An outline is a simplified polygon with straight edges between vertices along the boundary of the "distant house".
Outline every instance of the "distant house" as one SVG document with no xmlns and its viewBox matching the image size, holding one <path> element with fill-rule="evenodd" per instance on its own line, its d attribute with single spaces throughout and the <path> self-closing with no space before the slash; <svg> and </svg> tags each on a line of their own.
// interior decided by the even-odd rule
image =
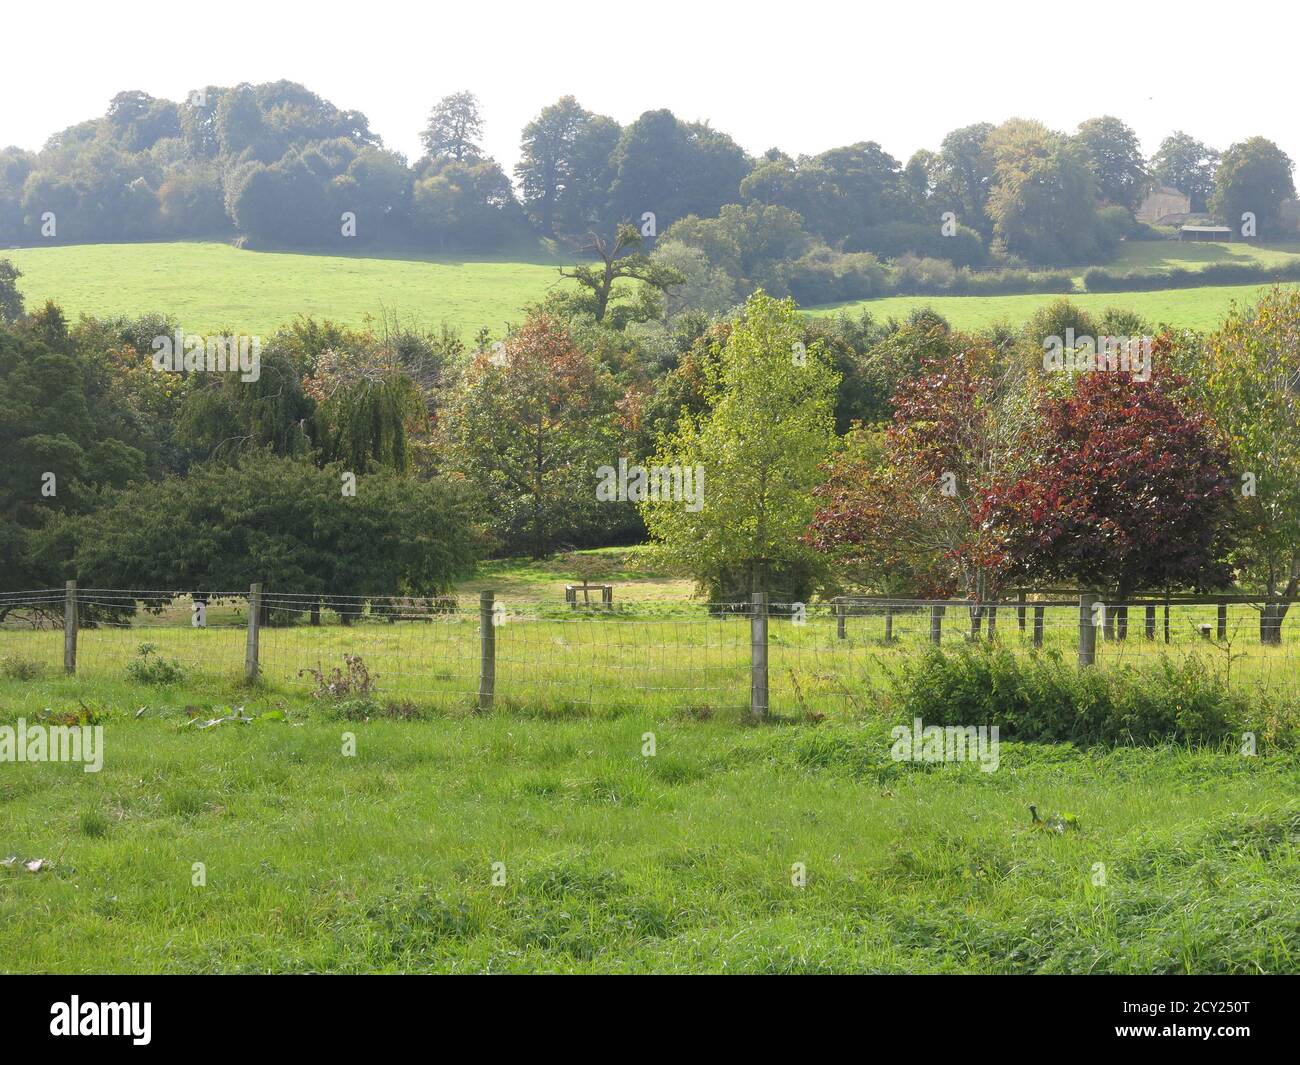
<svg viewBox="0 0 1300 1065">
<path fill-rule="evenodd" d="M 1184 225 L 1179 228 L 1179 241 L 1232 241 L 1233 230 L 1227 226 L 1195 225 Z"/>
<path fill-rule="evenodd" d="M 1156 186 L 1149 191 L 1135 213 L 1136 220 L 1149 224 L 1172 224 L 1164 221 L 1168 216 L 1185 215 L 1191 213 L 1191 202 L 1189 196 L 1167 186 Z"/>
</svg>

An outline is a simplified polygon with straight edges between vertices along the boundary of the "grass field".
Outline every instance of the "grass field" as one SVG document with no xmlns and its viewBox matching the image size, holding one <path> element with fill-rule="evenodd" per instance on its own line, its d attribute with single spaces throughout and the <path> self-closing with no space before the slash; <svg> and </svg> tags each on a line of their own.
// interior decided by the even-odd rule
<svg viewBox="0 0 1300 1065">
<path fill-rule="evenodd" d="M 212 603 L 207 630 L 190 629 L 184 599 L 128 628 L 83 629 L 76 677 L 61 673 L 62 632 L 0 627 L 0 725 L 72 714 L 104 726 L 103 771 L 62 763 L 0 763 L 0 859 L 17 859 L 0 867 L 0 970 L 11 972 L 1133 972 L 1300 972 L 1300 752 L 1267 746 L 1254 758 L 1223 749 L 1113 748 L 1002 742 L 996 773 L 973 764 L 894 761 L 889 679 L 926 644 L 928 616 L 900 613 L 887 643 L 881 615 L 851 617 L 842 642 L 825 610 L 813 610 L 806 625 L 771 620 L 772 723 L 747 726 L 749 624 L 714 618 L 640 549 L 606 549 L 618 608 L 612 616 L 569 612 L 560 601 L 565 564 L 495 561 L 458 590 L 469 603 L 491 586 L 509 609 L 496 633 L 497 699 L 492 714 L 474 713 L 479 646 L 476 613 L 431 621 L 368 622 L 262 629 L 262 681 L 244 683 L 241 601 Z M 1258 689 L 1294 682 L 1300 617 L 1288 617 L 1282 648 L 1259 648 L 1248 607 L 1232 610 L 1235 682 Z M 356 721 L 342 705 L 310 698 L 299 668 L 337 665 L 357 652 L 378 675 L 384 713 Z M 1168 654 L 1223 656 L 1193 630 L 1214 608 L 1174 608 Z M 184 666 L 184 677 L 152 685 L 130 680 L 126 668 L 144 641 Z M 1101 669 L 1155 662 L 1165 646 L 1140 639 L 1136 617 L 1127 642 L 1100 645 Z M 1045 653 L 1071 654 L 1078 618 L 1063 612 L 1048 623 Z M 1032 829 L 1028 805 L 1076 816 L 1081 830 L 1057 835 Z M 1012 611 L 1003 611 L 998 639 L 1025 648 Z M 255 722 L 198 727 L 238 706 Z M 960 643 L 965 619 L 949 610 L 944 643 Z M 32 874 L 22 864 L 36 857 L 53 863 Z"/>
<path fill-rule="evenodd" d="M 1125 241 L 1120 244 L 1117 256 L 1106 268 L 1116 272 L 1159 271 L 1177 268 L 1195 270 L 1226 263 L 1259 264 L 1270 267 L 1282 266 L 1300 259 L 1300 243 L 1282 243 L 1266 245 L 1238 242 Z M 1079 269 L 1080 278 L 1086 267 Z"/>
<path fill-rule="evenodd" d="M 244 331 L 264 336 L 301 313 L 357 326 L 386 312 L 429 328 L 446 322 L 468 340 L 483 325 L 499 336 L 508 322 L 519 322 L 525 305 L 541 299 L 558 280 L 559 261 L 541 254 L 493 259 L 353 257 L 241 250 L 221 243 L 162 243 L 22 248 L 4 251 L 25 275 L 19 284 L 30 307 L 55 298 L 71 316 L 168 312 L 194 331 Z M 1247 285 L 1108 294 L 1077 294 L 1070 297 L 1093 312 L 1112 306 L 1134 309 L 1153 323 L 1202 329 L 1215 327 L 1233 302 L 1252 302 L 1264 288 Z M 932 306 L 960 328 L 977 329 L 1001 322 L 1017 325 L 1057 295 L 897 297 L 808 308 L 815 315 L 868 310 L 879 318 L 904 317 L 917 307 Z M 1300 256 L 1300 245 L 1271 246 L 1130 242 L 1111 266 L 1117 269 L 1196 268 L 1216 261 L 1280 262 Z"/>
<path fill-rule="evenodd" d="M 484 325 L 500 336 L 507 322 L 521 322 L 525 304 L 543 299 L 548 288 L 559 281 L 559 262 L 539 254 L 526 261 L 515 258 L 375 258 L 241 250 L 223 243 L 160 243 L 152 244 L 114 244 L 15 249 L 3 252 L 25 275 L 18 283 L 30 308 L 53 298 L 72 316 L 155 313 L 173 314 L 185 329 L 267 335 L 300 314 L 361 326 L 367 315 L 378 317 L 386 312 L 433 329 L 446 322 L 468 340 Z"/>
<path fill-rule="evenodd" d="M 62 676 L 0 685 L 1 719 L 91 704 L 104 727 L 105 765 L 97 774 L 69 764 L 0 764 L 0 852 L 22 860 L 0 868 L 0 969 L 9 972 L 524 971 L 1261 973 L 1300 971 L 1300 762 L 1294 754 L 1241 755 L 1174 748 L 1113 750 L 1002 743 L 1000 770 L 892 761 L 887 723 L 873 718 L 752 728 L 638 707 L 616 717 L 547 722 L 504 711 L 487 716 L 448 714 L 421 721 L 338 721 L 308 701 L 263 696 L 213 681 L 172 692 Z M 259 713 L 274 706 L 285 717 L 197 730 L 188 726 L 182 703 L 237 704 Z M 1061 835 L 1031 831 L 1028 804 L 1076 815 L 1082 830 Z M 32 874 L 21 863 L 38 856 L 54 865 Z M 646 732 L 655 733 L 655 756 L 643 755 Z"/>
<path fill-rule="evenodd" d="M 615 612 L 570 611 L 553 591 L 544 601 L 517 575 L 514 591 L 496 575 L 483 577 L 472 586 L 495 585 L 503 614 L 495 634 L 496 700 L 513 713 L 544 718 L 624 715 L 641 709 L 741 720 L 749 706 L 750 626 L 744 617 L 710 615 L 704 604 L 675 598 L 652 580 L 650 597 L 631 599 L 640 589 L 617 586 Z M 476 594 L 470 594 L 457 612 L 422 620 L 389 620 L 367 615 L 344 627 L 328 609 L 319 628 L 302 623 L 263 627 L 259 657 L 265 697 L 299 699 L 314 686 L 306 670 L 343 667 L 345 655 L 359 655 L 378 680 L 381 694 L 436 713 L 469 711 L 477 704 L 480 640 Z M 891 681 L 929 645 L 929 611 L 898 611 L 888 640 L 882 614 L 849 617 L 841 640 L 831 608 L 813 604 L 803 625 L 778 615 L 769 622 L 769 672 L 773 713 L 795 719 L 816 716 L 845 721 L 881 700 Z M 1147 670 L 1192 655 L 1239 690 L 1284 698 L 1300 698 L 1300 610 L 1288 612 L 1280 647 L 1259 644 L 1257 614 L 1248 606 L 1231 606 L 1223 644 L 1202 638 L 1197 626 L 1216 624 L 1216 607 L 1172 607 L 1169 644 L 1163 642 L 1163 617 L 1158 617 L 1156 640 L 1143 638 L 1141 610 L 1131 611 L 1127 640 L 1098 639 L 1097 668 Z M 178 662 L 190 681 L 236 682 L 243 673 L 245 632 L 243 600 L 214 602 L 204 630 L 188 626 L 189 602 L 182 597 L 160 619 L 141 614 L 134 625 L 85 628 L 78 634 L 78 676 L 110 683 L 122 679 L 147 643 L 155 657 Z M 63 631 L 22 629 L 12 622 L 0 629 L 0 661 L 14 660 L 54 673 L 63 663 Z M 1072 663 L 1077 655 L 1078 608 L 1058 607 L 1046 612 L 1042 652 Z M 996 639 L 1019 653 L 1032 653 L 1032 610 L 1021 632 L 1014 609 L 999 610 Z M 943 620 L 944 645 L 962 646 L 971 632 L 966 610 L 953 606 Z"/>
<path fill-rule="evenodd" d="M 1135 311 L 1155 327 L 1167 324 L 1173 327 L 1211 330 L 1218 326 L 1234 302 L 1240 305 L 1254 302 L 1269 286 L 1212 286 L 1127 293 L 1071 293 L 1067 299 L 1093 313 L 1100 313 L 1110 306 Z M 880 321 L 892 317 L 903 320 L 916 308 L 929 307 L 943 315 L 954 327 L 965 330 L 977 330 L 1001 323 L 1017 327 L 1044 305 L 1062 298 L 1059 293 L 997 296 L 916 296 L 894 297 L 806 308 L 807 313 L 822 317 L 843 312 L 855 315 L 867 310 Z"/>
</svg>

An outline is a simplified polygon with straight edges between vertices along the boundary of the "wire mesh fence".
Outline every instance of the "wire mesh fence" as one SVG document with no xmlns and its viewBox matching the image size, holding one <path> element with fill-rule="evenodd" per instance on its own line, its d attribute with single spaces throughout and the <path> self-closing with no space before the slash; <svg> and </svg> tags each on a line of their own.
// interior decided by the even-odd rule
<svg viewBox="0 0 1300 1065">
<path fill-rule="evenodd" d="M 648 706 L 705 716 L 722 711 L 787 714 L 869 710 L 889 680 L 931 648 L 994 644 L 1018 653 L 1050 655 L 1096 668 L 1137 668 L 1193 655 L 1235 688 L 1300 696 L 1300 613 L 1241 598 L 1104 603 L 1091 596 L 989 603 L 845 597 L 811 604 L 780 599 L 712 603 L 695 600 L 600 603 L 461 597 L 369 597 L 250 591 L 228 592 L 71 588 L 0 594 L 0 660 L 48 670 L 68 669 L 87 676 L 167 680 L 172 662 L 184 674 L 233 680 L 254 675 L 275 689 L 313 692 L 360 663 L 382 697 L 468 709 L 502 705 L 548 714 Z"/>
</svg>

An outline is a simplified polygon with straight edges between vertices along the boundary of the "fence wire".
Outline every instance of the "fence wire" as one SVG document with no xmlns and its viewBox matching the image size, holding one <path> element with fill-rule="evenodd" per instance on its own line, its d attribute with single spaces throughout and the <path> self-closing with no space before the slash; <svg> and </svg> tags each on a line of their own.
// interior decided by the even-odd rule
<svg viewBox="0 0 1300 1065">
<path fill-rule="evenodd" d="M 482 699 L 485 643 L 491 645 L 494 704 L 544 714 L 649 707 L 702 716 L 753 708 L 755 609 L 749 602 L 621 601 L 616 608 L 563 602 L 495 600 L 485 618 L 478 597 L 368 597 L 269 592 L 261 596 L 257 662 L 262 681 L 275 689 L 308 693 L 349 674 L 351 658 L 374 681 L 376 697 L 471 709 Z M 1092 628 L 1095 667 L 1145 669 L 1193 655 L 1235 688 L 1300 696 L 1300 611 L 1290 609 L 1276 632 L 1269 629 L 1257 604 L 1213 601 L 1109 604 L 1098 614 L 1071 600 L 988 604 L 852 598 L 807 604 L 773 600 L 766 605 L 766 675 L 769 705 L 774 714 L 868 713 L 891 680 L 937 645 L 944 650 L 991 642 L 1018 654 L 1041 654 L 1078 661 L 1083 629 Z M 77 589 L 76 672 L 96 678 L 169 678 L 168 670 L 150 674 L 149 663 L 175 663 L 186 677 L 239 680 L 247 670 L 250 593 L 122 589 Z M 65 590 L 52 589 L 0 594 L 0 662 L 9 676 L 65 668 Z"/>
</svg>

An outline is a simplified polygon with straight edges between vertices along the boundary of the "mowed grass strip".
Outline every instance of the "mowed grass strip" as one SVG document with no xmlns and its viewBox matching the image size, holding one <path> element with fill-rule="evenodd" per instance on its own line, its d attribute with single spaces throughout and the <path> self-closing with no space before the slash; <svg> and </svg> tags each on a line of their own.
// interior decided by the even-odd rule
<svg viewBox="0 0 1300 1065">
<path fill-rule="evenodd" d="M 0 764 L 0 852 L 57 860 L 45 873 L 0 866 L 0 969 L 9 972 L 638 972 L 1294 972 L 1300 970 L 1300 765 L 1294 755 L 1244 756 L 1173 748 L 1114 750 L 1003 744 L 999 770 L 892 761 L 887 723 L 872 720 L 759 728 L 641 710 L 613 720 L 539 721 L 504 712 L 409 721 L 334 722 L 318 703 L 281 702 L 286 719 L 194 730 L 181 707 L 124 684 L 65 680 L 0 686 L 6 706 L 48 699 L 61 709 L 93 702 L 104 719 L 106 758 L 99 774 L 68 764 Z M 1031 829 L 1028 805 L 1076 814 L 1083 830 L 1059 836 Z M 643 756 L 646 732 L 656 735 L 656 756 Z M 210 689 L 175 693 L 206 704 Z"/>
</svg>

